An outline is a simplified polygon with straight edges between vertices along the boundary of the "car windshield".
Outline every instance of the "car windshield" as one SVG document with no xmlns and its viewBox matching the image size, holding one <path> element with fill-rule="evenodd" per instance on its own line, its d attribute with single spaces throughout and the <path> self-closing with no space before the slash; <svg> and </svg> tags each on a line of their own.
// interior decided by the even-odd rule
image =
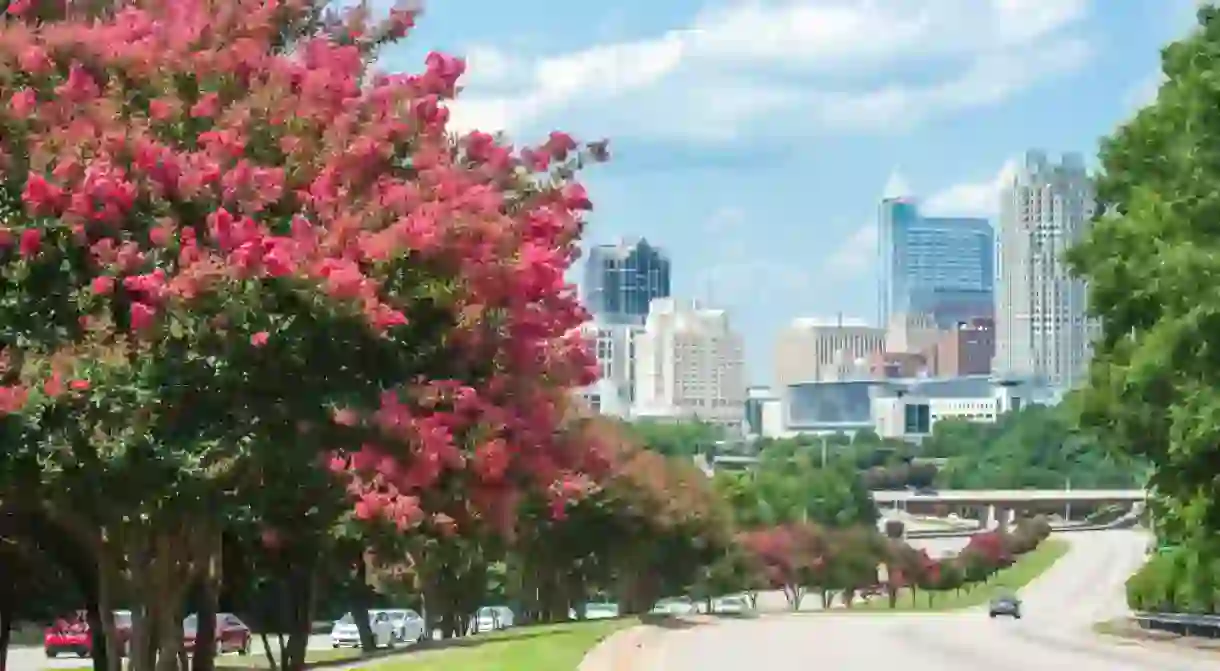
<svg viewBox="0 0 1220 671">
<path fill-rule="evenodd" d="M 337 622 L 337 624 L 346 625 L 351 625 L 355 624 L 355 620 L 351 613 L 345 613 Z"/>
<path fill-rule="evenodd" d="M 586 605 L 586 611 L 613 611 L 618 609 L 614 604 L 604 603 L 590 603 Z"/>
</svg>

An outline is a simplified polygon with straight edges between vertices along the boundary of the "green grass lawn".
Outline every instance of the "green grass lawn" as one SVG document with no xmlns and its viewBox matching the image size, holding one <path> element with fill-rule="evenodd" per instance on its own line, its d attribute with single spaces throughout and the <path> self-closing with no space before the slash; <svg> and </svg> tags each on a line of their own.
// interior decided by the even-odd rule
<svg viewBox="0 0 1220 671">
<path fill-rule="evenodd" d="M 612 633 L 640 623 L 636 617 L 517 628 L 456 641 L 451 648 L 421 651 L 418 657 L 411 656 L 385 661 L 371 661 L 365 668 L 371 671 L 548 671 L 575 671 L 587 652 Z"/>
<path fill-rule="evenodd" d="M 250 655 L 244 656 L 232 654 L 218 655 L 215 660 L 216 667 L 235 668 L 267 668 L 268 664 L 261 641 L 256 638 L 251 645 Z M 343 660 L 357 660 L 360 656 L 360 650 L 356 648 L 340 648 L 342 649 L 310 650 L 306 651 L 306 664 L 313 664 Z M 278 657 L 278 642 L 272 638 L 272 654 Z"/>
<path fill-rule="evenodd" d="M 379 651 L 379 656 L 396 655 L 388 659 L 369 658 L 359 666 L 368 671 L 490 671 L 575 671 L 587 652 L 612 633 L 641 623 L 639 618 L 629 618 L 522 627 L 439 643 L 435 648 L 425 646 L 413 651 L 409 648 L 399 648 L 394 651 Z M 261 641 L 255 639 L 248 656 L 228 654 L 216 658 L 217 667 L 230 671 L 268 668 Z M 307 665 L 350 662 L 360 663 L 360 650 L 345 648 L 336 650 L 311 650 L 307 652 Z M 90 660 L 82 659 L 79 666 L 88 668 Z M 273 640 L 273 655 L 278 647 Z"/>
<path fill-rule="evenodd" d="M 909 590 L 901 590 L 895 609 L 890 609 L 888 599 L 882 596 L 854 605 L 851 611 L 899 611 L 903 612 L 956 610 L 985 604 L 994 596 L 1005 593 L 1015 593 L 1045 572 L 1068 552 L 1069 544 L 1061 539 L 1048 538 L 1035 549 L 1018 558 L 1013 565 L 1000 571 L 986 583 L 976 585 L 969 590 L 942 592 L 935 593 L 929 602 L 929 593 L 920 590 L 913 595 Z M 836 609 L 829 612 L 842 613 L 845 609 Z"/>
</svg>

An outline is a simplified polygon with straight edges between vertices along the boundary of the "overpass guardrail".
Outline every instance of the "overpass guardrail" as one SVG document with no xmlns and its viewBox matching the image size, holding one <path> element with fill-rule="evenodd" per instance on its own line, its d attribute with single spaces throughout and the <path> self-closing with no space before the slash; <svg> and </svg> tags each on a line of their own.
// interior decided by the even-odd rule
<svg viewBox="0 0 1220 671">
<path fill-rule="evenodd" d="M 905 532 L 905 537 L 911 539 L 930 539 L 967 537 L 987 531 L 978 527 L 958 530 L 914 530 Z M 1089 531 L 1099 531 L 1126 528 L 1123 524 L 1110 523 L 1099 525 L 1077 525 L 1052 527 L 1052 533 L 1084 532 Z"/>
<path fill-rule="evenodd" d="M 1139 612 L 1132 616 L 1136 623 L 1143 629 L 1162 631 L 1188 636 L 1215 638 L 1220 638 L 1220 615 L 1208 615 L 1200 614 Z"/>
</svg>

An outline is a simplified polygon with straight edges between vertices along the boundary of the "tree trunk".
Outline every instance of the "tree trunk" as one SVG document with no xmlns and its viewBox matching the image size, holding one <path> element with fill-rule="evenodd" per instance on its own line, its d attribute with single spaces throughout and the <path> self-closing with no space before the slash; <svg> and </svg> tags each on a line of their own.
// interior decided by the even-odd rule
<svg viewBox="0 0 1220 671">
<path fill-rule="evenodd" d="M 368 614 L 370 604 L 366 562 L 363 555 L 359 555 L 356 565 L 356 576 L 354 592 L 350 597 L 351 609 L 359 634 L 362 652 L 368 654 L 376 649 L 376 644 Z"/>
<path fill-rule="evenodd" d="M 7 657 L 11 636 L 15 607 L 13 594 L 7 589 L 0 588 L 0 671 L 5 671 L 7 667 Z"/>
<path fill-rule="evenodd" d="M 292 584 L 293 608 L 287 623 L 289 630 L 289 639 L 284 649 L 281 665 L 281 671 L 300 671 L 305 668 L 308 643 L 313 612 L 313 603 L 320 571 L 319 561 L 313 560 L 294 564 L 292 575 Z"/>
<path fill-rule="evenodd" d="M 216 628 L 218 600 L 223 582 L 222 565 L 222 537 L 218 533 L 210 550 L 200 579 L 201 595 L 197 616 L 199 625 L 197 629 L 191 664 L 191 671 L 215 671 L 215 656 L 217 651 Z"/>
<path fill-rule="evenodd" d="M 101 632 L 107 654 L 102 661 L 104 671 L 121 671 L 124 654 L 130 654 L 130 644 L 120 640 L 115 625 L 113 615 L 115 603 L 115 592 L 121 581 L 120 565 L 111 549 L 104 540 L 100 545 L 97 565 L 98 569 L 97 611 L 96 615 L 100 621 L 97 631 Z M 94 664 L 96 669 L 99 660 L 95 659 Z M 90 627 L 95 626 L 91 620 Z"/>
<path fill-rule="evenodd" d="M 99 603 L 99 581 L 94 579 L 89 586 L 81 585 L 85 596 L 86 618 L 91 635 L 91 654 L 93 671 L 108 671 L 109 665 L 109 659 L 112 649 L 105 633 L 105 625 L 101 616 L 101 609 Z M 120 655 L 116 650 L 113 654 Z"/>
</svg>

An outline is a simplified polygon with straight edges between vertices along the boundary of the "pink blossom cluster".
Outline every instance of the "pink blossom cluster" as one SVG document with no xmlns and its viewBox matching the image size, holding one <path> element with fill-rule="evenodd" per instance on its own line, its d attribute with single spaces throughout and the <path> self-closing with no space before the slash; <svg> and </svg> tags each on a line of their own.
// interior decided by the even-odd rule
<svg viewBox="0 0 1220 671">
<path fill-rule="evenodd" d="M 489 363 L 490 375 L 471 380 L 417 379 L 384 393 L 376 407 L 340 408 L 335 422 L 376 428 L 379 439 L 361 446 L 337 446 L 325 463 L 349 477 L 357 517 L 385 517 L 405 528 L 426 518 L 421 497 L 448 472 L 466 473 L 472 484 L 468 501 L 488 515 L 506 509 L 527 481 L 547 492 L 574 495 L 581 487 L 562 485 L 586 467 L 586 457 L 559 436 L 569 388 L 591 382 L 595 363 L 575 329 L 587 316 L 563 276 L 575 258 L 589 196 L 578 183 L 547 173 L 585 154 L 604 159 L 604 143 L 584 147 L 558 131 L 537 147 L 517 149 L 479 131 L 455 138 L 447 129 L 450 102 L 466 67 L 460 58 L 431 53 L 420 75 L 371 74 L 368 67 L 377 47 L 405 35 L 416 19 L 414 11 L 395 9 L 380 24 L 363 12 L 317 29 L 306 21 L 321 0 L 128 0 L 100 16 L 74 16 L 72 2 L 53 20 L 35 16 L 39 3 L 11 0 L 0 30 L 0 73 L 0 106 L 0 170 L 7 181 L 20 180 L 23 215 L 0 226 L 0 271 L 9 274 L 83 250 L 90 266 L 87 279 L 64 273 L 62 291 L 78 292 L 81 319 L 129 325 L 132 337 L 152 348 L 167 337 L 166 321 L 229 299 L 239 288 L 277 283 L 322 299 L 337 312 L 362 316 L 370 332 L 392 340 L 411 312 L 392 272 L 405 264 L 427 268 L 455 286 L 445 304 L 459 326 L 445 338 L 454 358 Z M 24 389 L 0 390 L 0 411 L 15 412 L 24 401 Z M 272 349 L 277 333 L 263 329 L 240 335 L 253 346 Z M 290 49 L 277 44 L 280 34 L 299 32 Z"/>
</svg>

